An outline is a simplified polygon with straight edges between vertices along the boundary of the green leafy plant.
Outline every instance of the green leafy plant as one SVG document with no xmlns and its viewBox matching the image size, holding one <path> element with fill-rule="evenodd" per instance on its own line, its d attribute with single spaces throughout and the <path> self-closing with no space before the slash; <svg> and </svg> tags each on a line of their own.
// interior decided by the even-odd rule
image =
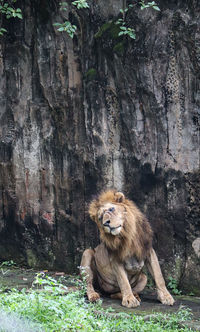
<svg viewBox="0 0 200 332">
<path fill-rule="evenodd" d="M 160 11 L 160 9 L 155 2 L 156 1 L 146 3 L 146 2 L 142 0 L 140 3 L 141 7 L 141 10 L 148 8 L 153 8 L 155 10 Z"/>
<path fill-rule="evenodd" d="M 9 271 L 8 267 L 16 267 L 16 263 L 12 260 L 8 261 L 5 261 L 0 264 L 0 269 L 2 274 L 4 275 L 8 273 Z"/>
<path fill-rule="evenodd" d="M 16 0 L 12 0 L 8 2 L 4 2 L 4 0 L 0 0 L 0 10 L 1 14 L 7 15 L 6 16 L 7 19 L 14 17 L 14 18 L 16 17 L 22 19 L 22 13 L 20 8 L 14 8 L 12 4 L 16 2 Z"/>
<path fill-rule="evenodd" d="M 7 33 L 7 30 L 3 28 L 0 28 L 0 36 L 2 36 L 6 31 Z"/>
<path fill-rule="evenodd" d="M 85 8 L 89 8 L 89 5 L 86 0 L 78 0 L 74 1 L 71 3 L 79 9 Z"/>
<path fill-rule="evenodd" d="M 59 28 L 57 30 L 60 32 L 68 32 L 66 33 L 70 36 L 69 37 L 73 38 L 75 33 L 76 33 L 77 27 L 76 25 L 70 24 L 72 23 L 68 20 L 62 23 L 57 23 L 57 22 L 53 24 L 56 28 L 57 27 Z M 89 6 L 86 0 L 76 0 L 72 2 L 73 7 L 74 6 L 78 9 L 82 9 L 89 8 Z M 60 3 L 59 3 L 61 12 L 62 11 L 67 11 L 68 9 L 68 3 L 66 2 L 62 2 Z"/>
<path fill-rule="evenodd" d="M 4 261 L 0 264 L 0 268 L 5 267 L 11 267 L 16 266 L 16 263 L 12 260 L 8 261 Z"/>
<path fill-rule="evenodd" d="M 4 1 L 6 0 L 0 0 L 0 18 L 2 22 L 2 16 L 4 16 L 8 19 L 13 18 L 17 18 L 22 19 L 22 12 L 20 8 L 15 8 L 14 5 L 15 4 L 17 0 L 10 0 Z M 7 31 L 5 28 L 1 27 L 0 30 L 0 36 L 4 35 L 5 31 L 6 33 Z"/>
<path fill-rule="evenodd" d="M 73 38 L 75 33 L 77 29 L 76 25 L 71 24 L 71 22 L 67 20 L 68 21 L 66 21 L 62 23 L 57 23 L 59 22 L 52 24 L 56 27 L 59 32 L 67 32 L 68 35 L 72 38 Z M 68 3 L 66 2 L 62 2 L 58 5 L 60 5 L 60 10 L 63 11 L 67 11 L 68 9 Z"/>
<path fill-rule="evenodd" d="M 181 295 L 182 292 L 179 290 L 178 289 L 178 283 L 176 279 L 170 276 L 168 279 L 169 281 L 167 285 L 168 287 L 174 295 Z"/>
<path fill-rule="evenodd" d="M 132 39 L 136 39 L 135 29 L 131 28 L 126 26 L 124 21 L 122 20 L 124 19 L 118 19 L 116 22 L 116 24 L 120 26 L 121 27 L 119 27 L 121 31 L 120 31 L 118 35 L 120 36 L 125 35 L 129 36 Z"/>
<path fill-rule="evenodd" d="M 61 2 L 59 3 L 60 9 L 60 10 L 67 11 L 68 3 L 66 2 Z"/>
<path fill-rule="evenodd" d="M 124 8 L 125 9 L 120 9 L 120 13 L 122 16 L 122 18 L 119 18 L 116 22 L 117 26 L 118 24 L 120 28 L 119 36 L 127 36 L 131 38 L 132 39 L 136 39 L 136 36 L 135 29 L 127 26 L 126 23 L 126 15 L 130 9 L 134 8 L 133 4 L 129 4 L 128 7 Z M 142 10 L 148 8 L 153 8 L 154 10 L 161 11 L 155 2 L 156 1 L 146 3 L 146 2 L 142 0 L 140 3 L 141 9 Z"/>
<path fill-rule="evenodd" d="M 60 32 L 64 32 L 63 31 L 67 32 L 70 37 L 73 38 L 75 33 L 77 29 L 77 27 L 76 26 L 71 24 L 70 21 L 66 21 L 63 23 L 56 23 L 52 24 L 56 27 L 58 27 L 58 29 L 56 29 Z"/>
<path fill-rule="evenodd" d="M 126 15 L 131 7 L 132 9 L 134 5 L 130 4 L 129 3 L 128 7 L 124 8 L 125 9 L 120 9 L 120 13 L 122 16 L 122 17 L 118 19 L 115 23 L 115 24 L 119 25 L 120 31 L 118 35 L 121 36 L 127 36 L 131 38 L 132 39 L 136 39 L 135 29 L 127 26 L 126 23 Z"/>
<path fill-rule="evenodd" d="M 187 295 L 191 296 L 195 296 L 196 295 L 192 292 L 191 292 Z"/>
</svg>

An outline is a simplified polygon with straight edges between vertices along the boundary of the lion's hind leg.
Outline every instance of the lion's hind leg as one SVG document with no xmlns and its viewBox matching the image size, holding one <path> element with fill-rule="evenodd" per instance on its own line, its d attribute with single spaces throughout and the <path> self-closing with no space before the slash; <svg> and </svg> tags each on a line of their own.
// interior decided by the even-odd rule
<svg viewBox="0 0 200 332">
<path fill-rule="evenodd" d="M 142 292 L 145 287 L 147 283 L 147 278 L 145 274 L 143 273 L 141 273 L 138 279 L 138 281 L 136 285 L 132 288 L 133 294 L 137 299 L 140 303 L 141 301 L 141 300 L 138 294 Z"/>
<path fill-rule="evenodd" d="M 138 293 L 142 292 L 145 287 L 147 283 L 147 278 L 145 274 L 143 273 L 142 272 L 139 276 L 139 277 L 136 284 L 132 289 L 133 293 L 136 292 L 134 293 Z"/>
<path fill-rule="evenodd" d="M 116 293 L 112 294 L 109 296 L 113 299 L 118 299 L 122 300 L 122 296 L 121 292 Z"/>
<path fill-rule="evenodd" d="M 82 273 L 86 280 L 87 296 L 90 302 L 94 302 L 98 300 L 99 300 L 100 296 L 94 289 L 93 285 L 95 277 L 96 277 L 95 260 L 94 259 L 94 250 L 90 249 L 86 249 L 83 254 L 80 268 Z"/>
</svg>

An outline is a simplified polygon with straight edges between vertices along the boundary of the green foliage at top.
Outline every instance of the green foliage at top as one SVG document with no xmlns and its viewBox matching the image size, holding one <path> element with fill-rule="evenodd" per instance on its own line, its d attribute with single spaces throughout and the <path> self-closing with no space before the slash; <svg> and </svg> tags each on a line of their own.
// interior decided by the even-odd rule
<svg viewBox="0 0 200 332">
<path fill-rule="evenodd" d="M 22 19 L 22 13 L 20 8 L 15 8 L 14 5 L 15 4 L 17 0 L 10 0 L 4 1 L 6 0 L 0 0 L 0 17 L 1 23 L 4 15 L 7 19 L 13 18 L 17 18 Z M 7 31 L 5 28 L 1 27 L 0 28 L 0 36 L 2 36 Z"/>
<path fill-rule="evenodd" d="M 64 277 L 62 282 L 43 274 L 37 274 L 31 289 L 19 291 L 15 289 L 5 293 L 1 291 L 0 302 L 0 311 L 15 313 L 21 317 L 30 320 L 30 324 L 33 322 L 38 325 L 37 332 L 43 331 L 54 332 L 64 331 L 111 332 L 125 332 L 140 332 L 181 331 L 192 331 L 186 327 L 180 327 L 180 323 L 186 320 L 190 320 L 192 316 L 189 310 L 185 308 L 181 308 L 176 314 L 157 314 L 149 315 L 148 321 L 141 316 L 135 315 L 134 310 L 130 313 L 116 313 L 111 309 L 104 309 L 100 300 L 97 304 L 89 303 L 85 298 L 85 284 L 76 278 L 75 283 L 78 287 L 77 290 L 71 291 L 65 286 Z"/>
<path fill-rule="evenodd" d="M 126 8 L 126 0 L 125 1 L 125 8 L 121 9 L 120 8 L 119 15 L 120 17 L 116 20 L 115 24 L 119 26 L 119 29 L 118 36 L 126 36 L 132 39 L 136 39 L 135 29 L 132 27 L 127 26 L 126 19 L 128 12 L 132 9 L 138 4 L 133 1 L 133 4 L 129 4 Z M 73 38 L 76 31 L 76 26 L 71 24 L 70 21 L 66 21 L 62 23 L 54 23 L 54 26 L 58 27 L 57 31 L 63 31 L 67 32 L 70 37 Z M 142 0 L 139 2 L 141 9 L 142 10 L 148 8 L 152 8 L 155 10 L 160 11 L 160 10 L 155 1 L 149 2 L 144 1 L 146 0 Z M 81 9 L 85 9 L 89 8 L 89 3 L 85 0 L 76 0 L 72 2 L 73 7 L 74 5 L 78 10 Z M 68 2 L 61 2 L 60 5 L 60 10 L 67 11 L 68 6 Z M 99 38 L 98 31 L 95 37 Z M 107 24 L 106 22 L 105 25 Z"/>
</svg>

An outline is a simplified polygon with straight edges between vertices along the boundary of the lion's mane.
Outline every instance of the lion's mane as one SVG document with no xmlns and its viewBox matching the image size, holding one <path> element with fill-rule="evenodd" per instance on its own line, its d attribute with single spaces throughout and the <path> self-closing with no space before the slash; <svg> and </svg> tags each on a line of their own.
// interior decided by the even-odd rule
<svg viewBox="0 0 200 332">
<path fill-rule="evenodd" d="M 89 214 L 92 220 L 96 222 L 98 227 L 100 231 L 100 235 L 101 239 L 105 244 L 108 249 L 112 251 L 116 257 L 122 261 L 128 257 L 134 256 L 140 261 L 145 260 L 149 250 L 152 246 L 152 232 L 151 227 L 149 223 L 146 218 L 133 202 L 125 198 L 124 196 L 120 199 L 117 198 L 115 190 L 109 190 L 102 193 L 90 203 L 89 208 Z M 121 232 L 119 235 L 115 236 L 111 234 L 105 233 L 102 227 L 99 227 L 98 212 L 100 208 L 107 203 L 113 203 L 124 207 L 124 218 L 125 218 L 123 227 Z"/>
</svg>

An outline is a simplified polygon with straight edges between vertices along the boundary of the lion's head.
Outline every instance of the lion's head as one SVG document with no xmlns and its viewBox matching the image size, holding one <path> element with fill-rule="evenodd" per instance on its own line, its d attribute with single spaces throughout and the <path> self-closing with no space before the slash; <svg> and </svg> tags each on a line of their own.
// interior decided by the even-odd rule
<svg viewBox="0 0 200 332">
<path fill-rule="evenodd" d="M 133 202 L 125 198 L 123 193 L 113 190 L 109 190 L 99 195 L 99 197 L 91 202 L 89 208 L 89 212 L 91 219 L 95 221 L 99 229 L 101 238 L 107 247 L 117 254 L 122 260 L 126 257 L 134 255 L 139 259 L 145 259 L 148 251 L 152 245 L 152 230 L 147 220 Z"/>
</svg>

